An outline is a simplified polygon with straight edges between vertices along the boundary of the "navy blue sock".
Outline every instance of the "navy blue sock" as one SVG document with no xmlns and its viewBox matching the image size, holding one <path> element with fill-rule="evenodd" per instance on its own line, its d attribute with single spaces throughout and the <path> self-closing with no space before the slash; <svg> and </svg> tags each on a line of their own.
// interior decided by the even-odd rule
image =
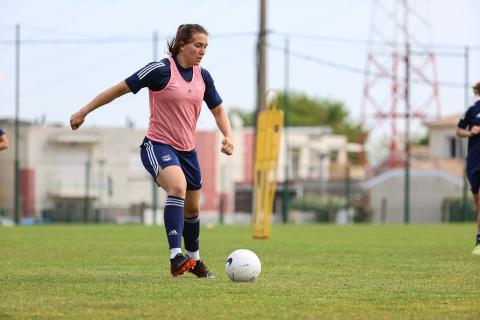
<svg viewBox="0 0 480 320">
<path fill-rule="evenodd" d="M 199 217 L 195 217 L 197 218 L 189 219 L 185 219 L 184 222 L 183 236 L 184 238 L 185 250 L 192 252 L 199 250 L 199 242 L 200 226 L 200 222 Z"/>
<path fill-rule="evenodd" d="M 476 245 L 480 244 L 480 233 L 477 233 L 476 240 Z"/>
<path fill-rule="evenodd" d="M 167 198 L 166 203 L 164 210 L 164 220 L 165 228 L 170 249 L 175 248 L 181 248 L 181 237 L 183 232 L 184 222 L 183 214 L 184 206 L 184 199 L 179 197 L 169 195 Z"/>
</svg>

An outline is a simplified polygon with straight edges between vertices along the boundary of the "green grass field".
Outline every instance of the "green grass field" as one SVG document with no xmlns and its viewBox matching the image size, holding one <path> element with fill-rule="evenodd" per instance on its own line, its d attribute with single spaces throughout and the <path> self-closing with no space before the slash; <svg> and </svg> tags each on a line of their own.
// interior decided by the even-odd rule
<svg viewBox="0 0 480 320">
<path fill-rule="evenodd" d="M 480 319 L 480 257 L 471 256 L 474 225 L 459 225 L 366 225 L 344 226 L 322 225 L 274 225 L 271 240 L 251 240 L 251 226 L 217 226 L 211 229 L 202 229 L 202 257 L 217 277 L 213 280 L 199 279 L 190 274 L 173 279 L 169 274 L 168 251 L 163 228 L 136 226 L 80 226 L 44 226 L 0 228 L 0 319 L 458 319 Z M 248 248 L 257 253 L 262 262 L 262 273 L 256 283 L 235 283 L 230 281 L 224 271 L 224 262 L 229 252 L 239 248 Z"/>
</svg>

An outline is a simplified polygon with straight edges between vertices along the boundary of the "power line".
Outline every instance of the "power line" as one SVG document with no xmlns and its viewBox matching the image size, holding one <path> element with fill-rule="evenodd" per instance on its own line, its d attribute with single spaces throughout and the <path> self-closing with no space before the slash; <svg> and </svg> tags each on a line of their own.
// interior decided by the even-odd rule
<svg viewBox="0 0 480 320">
<path fill-rule="evenodd" d="M 258 33 L 257 31 L 246 31 L 242 32 L 232 32 L 220 33 L 210 34 L 211 37 L 218 38 L 228 38 L 233 37 L 231 38 L 244 37 L 255 37 L 259 34 Z"/>
<path fill-rule="evenodd" d="M 79 44 L 126 43 L 151 41 L 151 35 L 146 36 L 117 36 L 95 37 L 58 38 L 45 38 L 41 39 L 27 38 L 21 39 L 21 44 L 34 45 L 46 45 Z M 316 34 L 292 33 L 270 30 L 269 34 L 273 36 L 278 36 L 287 37 L 291 39 L 300 39 L 312 41 L 358 45 L 366 46 L 371 45 L 381 47 L 395 47 L 400 45 L 400 43 L 389 41 L 382 42 L 356 38 L 334 37 Z M 425 45 L 421 44 L 416 47 L 412 45 L 412 52 L 420 50 L 455 50 L 463 52 L 465 45 L 439 44 Z M 211 34 L 211 36 L 217 38 L 240 37 L 245 37 L 256 36 L 256 32 L 252 31 L 247 31 L 243 32 L 231 32 Z M 0 39 L 0 45 L 15 45 L 15 39 Z M 469 48 L 474 51 L 480 51 L 480 45 L 470 45 Z M 172 35 L 168 34 L 164 34 L 159 37 L 166 39 Z M 443 51 L 446 56 L 452 52 Z"/>
<path fill-rule="evenodd" d="M 22 94 L 22 97 L 26 97 L 38 92 L 46 91 L 46 88 L 51 89 L 55 86 L 65 84 L 66 82 L 79 77 L 88 73 L 94 70 L 97 71 L 107 66 L 108 65 L 107 61 L 116 60 L 123 56 L 127 56 L 135 52 L 136 52 L 136 48 L 133 47 L 112 57 L 108 57 L 108 59 L 98 60 L 93 63 L 89 65 L 84 67 L 73 74 L 71 73 L 55 79 L 49 82 L 42 83 L 42 85 L 24 89 L 25 93 Z M 2 102 L 10 97 L 10 95 L 0 96 L 0 102 Z"/>
<path fill-rule="evenodd" d="M 372 45 L 382 47 L 395 47 L 404 44 L 391 41 L 387 41 L 383 42 L 363 39 L 342 37 L 335 37 L 323 35 L 315 34 L 294 33 L 284 32 L 278 32 L 271 30 L 270 35 L 276 35 L 293 39 L 302 39 L 312 41 L 339 43 L 347 44 L 366 45 Z M 464 51 L 465 45 L 442 44 L 438 44 L 426 45 L 421 44 L 418 47 L 412 46 L 412 51 L 419 48 L 424 49 L 434 49 L 453 50 Z M 478 45 L 474 45 L 468 46 L 473 50 L 480 51 L 480 44 Z"/>
<path fill-rule="evenodd" d="M 151 37 L 108 37 L 104 38 L 68 38 L 46 39 L 22 39 L 21 42 L 22 45 L 69 45 L 98 44 L 121 43 L 144 42 L 151 42 Z M 0 40 L 0 45 L 10 45 L 14 44 L 14 40 Z"/>
<path fill-rule="evenodd" d="M 290 50 L 289 52 L 291 56 L 293 56 L 303 60 L 312 62 L 332 68 L 345 71 L 356 74 L 361 75 L 368 75 L 381 77 L 386 78 L 392 78 L 392 75 L 388 73 L 373 73 L 364 69 L 343 64 L 335 62 L 321 58 L 309 56 L 309 55 L 294 51 Z M 442 81 L 437 81 L 439 86 L 457 88 L 464 88 L 465 83 Z M 285 48 L 269 44 L 268 43 L 267 47 L 274 50 L 283 52 Z M 425 79 L 419 79 L 415 80 L 410 81 L 412 82 L 419 83 L 423 83 L 431 85 L 431 83 Z"/>
<path fill-rule="evenodd" d="M 86 38 L 88 37 L 70 38 L 47 38 L 39 39 L 25 38 L 20 41 L 22 45 L 73 45 L 96 44 L 105 44 L 128 43 L 151 42 L 151 36 L 118 36 L 114 37 L 94 37 Z M 213 34 L 210 36 L 220 39 L 234 37 L 251 37 L 256 36 L 255 32 L 246 31 L 248 32 L 239 32 L 221 33 Z M 15 45 L 15 40 L 0 40 L 0 45 Z M 168 39 L 169 35 L 159 35 L 159 39 Z"/>
</svg>

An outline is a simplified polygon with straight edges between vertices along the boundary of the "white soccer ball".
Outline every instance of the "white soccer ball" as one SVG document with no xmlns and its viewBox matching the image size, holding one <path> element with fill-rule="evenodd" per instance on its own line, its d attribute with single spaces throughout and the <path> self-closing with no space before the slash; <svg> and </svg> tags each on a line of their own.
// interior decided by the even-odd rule
<svg viewBox="0 0 480 320">
<path fill-rule="evenodd" d="M 229 278 L 233 281 L 238 282 L 242 282 L 255 281 L 261 272 L 261 263 L 257 255 L 253 252 L 249 250 L 245 249 L 239 249 L 234 251 L 227 257 L 225 266 L 226 272 Z"/>
</svg>

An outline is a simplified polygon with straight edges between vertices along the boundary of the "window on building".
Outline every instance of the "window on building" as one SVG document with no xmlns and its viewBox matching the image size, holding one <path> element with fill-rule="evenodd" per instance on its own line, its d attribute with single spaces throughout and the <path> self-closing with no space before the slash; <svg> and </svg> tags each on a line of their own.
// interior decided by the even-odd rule
<svg viewBox="0 0 480 320">
<path fill-rule="evenodd" d="M 463 158 L 463 156 L 464 150 L 462 140 L 454 136 L 450 136 L 449 138 L 448 136 L 449 148 L 449 157 L 453 159 L 454 158 Z"/>
</svg>

